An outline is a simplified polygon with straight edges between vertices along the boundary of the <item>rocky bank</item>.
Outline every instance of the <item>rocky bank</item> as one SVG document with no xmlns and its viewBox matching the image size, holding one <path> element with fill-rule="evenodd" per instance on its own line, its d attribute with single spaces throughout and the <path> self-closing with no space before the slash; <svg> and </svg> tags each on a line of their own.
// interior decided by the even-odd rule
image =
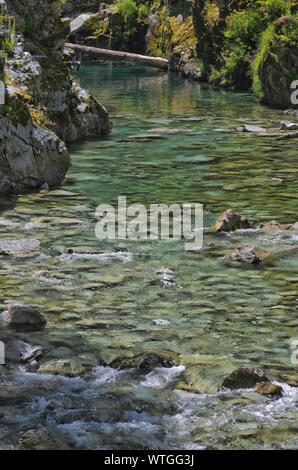
<svg viewBox="0 0 298 470">
<path fill-rule="evenodd" d="M 62 19 L 63 7 L 61 0 L 29 0 L 25 3 L 14 0 L 4 1 L 0 24 L 0 42 L 1 46 L 0 67 L 0 80 L 5 83 L 5 104 L 0 106 L 0 193 L 17 192 L 38 188 L 45 183 L 51 187 L 61 183 L 71 162 L 65 143 L 87 137 L 108 133 L 111 127 L 107 111 L 92 94 L 80 88 L 71 76 L 72 52 L 64 50 L 64 45 L 70 30 L 69 22 Z"/>
</svg>

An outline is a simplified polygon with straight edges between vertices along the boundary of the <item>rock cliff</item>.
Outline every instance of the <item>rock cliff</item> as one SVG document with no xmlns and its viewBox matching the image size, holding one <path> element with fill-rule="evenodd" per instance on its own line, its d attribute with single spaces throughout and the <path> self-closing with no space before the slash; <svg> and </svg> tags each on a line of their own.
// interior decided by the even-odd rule
<svg viewBox="0 0 298 470">
<path fill-rule="evenodd" d="M 6 93 L 5 104 L 0 106 L 0 193 L 27 191 L 46 183 L 50 186 L 55 186 L 61 183 L 70 164 L 70 158 L 64 142 L 101 134 L 108 133 L 111 127 L 107 111 L 91 94 L 81 88 L 71 77 L 71 51 L 64 51 L 64 44 L 69 32 L 69 22 L 61 20 L 63 7 L 61 0 L 28 0 L 24 3 L 17 0 L 2 1 L 3 5 L 0 20 L 0 79 L 5 83 Z"/>
<path fill-rule="evenodd" d="M 225 87 L 246 90 L 252 89 L 255 93 L 264 103 L 281 107 L 291 107 L 291 83 L 297 79 L 298 61 L 298 19 L 297 15 L 298 5 L 297 0 L 261 0 L 254 2 L 247 0 L 211 0 L 195 0 L 193 10 L 195 32 L 198 38 L 197 47 L 197 53 L 203 79 L 220 86 Z"/>
</svg>

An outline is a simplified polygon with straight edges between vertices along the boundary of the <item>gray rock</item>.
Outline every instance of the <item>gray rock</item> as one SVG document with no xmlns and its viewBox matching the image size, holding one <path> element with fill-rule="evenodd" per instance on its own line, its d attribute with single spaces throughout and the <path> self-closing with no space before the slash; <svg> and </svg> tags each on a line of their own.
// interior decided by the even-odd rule
<svg viewBox="0 0 298 470">
<path fill-rule="evenodd" d="M 272 261 L 273 257 L 271 253 L 264 249 L 255 245 L 246 245 L 244 246 L 237 246 L 234 252 L 230 256 L 230 260 L 234 262 L 238 262 L 255 265 L 264 262 Z"/>
<path fill-rule="evenodd" d="M 138 368 L 143 371 L 148 372 L 152 371 L 155 367 L 160 367 L 170 368 L 178 365 L 174 358 L 166 354 L 152 352 L 146 354 L 142 357 L 138 363 Z"/>
<path fill-rule="evenodd" d="M 44 352 L 41 346 L 33 346 L 21 340 L 13 340 L 6 343 L 5 348 L 5 361 L 19 364 L 22 363 L 29 363 L 33 361 L 37 361 L 43 356 Z"/>
<path fill-rule="evenodd" d="M 260 133 L 266 132 L 268 131 L 264 128 L 254 125 L 245 125 L 236 129 L 240 132 Z"/>
<path fill-rule="evenodd" d="M 11 328 L 22 330 L 32 330 L 41 329 L 46 325 L 46 321 L 41 313 L 35 309 L 21 305 L 12 305 L 8 310 L 3 312 L 0 316 L 0 321 Z"/>
<path fill-rule="evenodd" d="M 70 23 L 70 29 L 71 33 L 73 33 L 79 31 L 84 25 L 86 21 L 95 16 L 96 16 L 96 14 L 88 13 L 85 13 L 81 14 L 72 19 Z"/>
<path fill-rule="evenodd" d="M 63 57 L 63 48 L 70 30 L 69 21 L 61 21 L 63 2 L 48 0 L 29 0 L 25 2 L 11 0 L 7 3 L 8 13 L 16 18 L 18 35 L 14 46 L 5 61 L 5 71 L 9 79 L 7 86 L 7 103 L 10 107 L 4 112 L 0 111 L 0 193 L 21 192 L 40 188 L 46 181 L 50 187 L 61 184 L 70 165 L 70 157 L 64 142 L 107 133 L 112 129 L 107 111 L 92 94 L 83 91 L 71 77 L 71 59 L 67 62 Z M 31 27 L 26 33 L 26 42 L 21 35 L 25 28 L 25 21 L 21 18 L 30 18 Z M 4 73 L 3 60 L 0 60 L 0 74 Z M 37 109 L 33 107 L 36 102 L 40 103 Z M 9 28 L 3 24 L 2 29 Z"/>
<path fill-rule="evenodd" d="M 281 125 L 280 129 L 289 131 L 296 130 L 298 129 L 298 123 L 286 121 L 281 121 Z"/>
<path fill-rule="evenodd" d="M 273 182 L 271 183 L 275 185 L 279 185 L 283 184 L 283 179 L 275 177 L 274 177 L 270 180 Z"/>
</svg>

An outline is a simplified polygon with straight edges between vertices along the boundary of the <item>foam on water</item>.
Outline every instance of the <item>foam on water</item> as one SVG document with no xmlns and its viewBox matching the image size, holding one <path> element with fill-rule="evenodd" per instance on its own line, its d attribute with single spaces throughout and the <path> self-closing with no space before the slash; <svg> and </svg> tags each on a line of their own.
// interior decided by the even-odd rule
<svg viewBox="0 0 298 470">
<path fill-rule="evenodd" d="M 107 263 L 114 259 L 122 261 L 125 263 L 131 262 L 133 254 L 126 252 L 116 251 L 118 252 L 105 253 L 91 254 L 78 253 L 68 254 L 64 254 L 59 256 L 61 263 L 71 263 L 77 260 L 97 260 L 103 263 Z"/>
<path fill-rule="evenodd" d="M 151 373 L 147 374 L 145 380 L 141 382 L 141 386 L 156 388 L 163 388 L 167 387 L 170 383 L 182 374 L 185 369 L 183 365 L 175 367 L 169 368 L 155 368 Z"/>
</svg>

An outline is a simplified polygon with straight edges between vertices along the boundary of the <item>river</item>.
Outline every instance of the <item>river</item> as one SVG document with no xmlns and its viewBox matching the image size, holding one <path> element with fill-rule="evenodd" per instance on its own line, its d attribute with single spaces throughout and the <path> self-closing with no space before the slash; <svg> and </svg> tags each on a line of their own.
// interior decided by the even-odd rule
<svg viewBox="0 0 298 470">
<path fill-rule="evenodd" d="M 72 144 L 70 148 L 73 163 L 64 186 L 58 190 L 0 199 L 0 236 L 11 238 L 38 238 L 42 253 L 39 257 L 16 260 L 0 258 L 0 286 L 2 307 L 18 302 L 36 307 L 47 319 L 46 329 L 40 332 L 17 333 L 17 337 L 31 344 L 42 345 L 48 353 L 42 362 L 71 360 L 75 377 L 27 372 L 23 366 L 9 371 L 0 368 L 0 445 L 15 445 L 20 434 L 28 429 L 46 426 L 77 449 L 285 449 L 298 447 L 297 420 L 298 389 L 280 380 L 284 395 L 278 399 L 266 398 L 250 390 L 217 391 L 224 377 L 236 368 L 251 366 L 277 373 L 298 374 L 291 362 L 290 340 L 297 337 L 297 261 L 292 252 L 276 258 L 272 265 L 253 268 L 228 266 L 223 259 L 238 244 L 257 244 L 271 251 L 297 244 L 297 232 L 271 232 L 249 230 L 220 235 L 207 232 L 223 211 L 231 207 L 254 222 L 262 222 L 274 219 L 284 223 L 297 221 L 297 149 L 291 140 L 280 141 L 270 135 L 260 136 L 236 132 L 236 128 L 246 123 L 273 128 L 272 120 L 280 118 L 281 112 L 261 106 L 248 94 L 213 89 L 205 85 L 187 82 L 177 75 L 140 67 L 83 65 L 76 77 L 83 87 L 91 89 L 110 112 L 114 127 L 110 136 Z M 95 236 L 95 207 L 102 203 L 117 205 L 118 195 L 126 195 L 128 204 L 199 203 L 204 204 L 204 249 L 197 253 L 184 251 L 184 240 L 128 241 L 99 241 Z M 168 351 L 179 355 L 179 365 L 171 368 L 158 368 L 145 375 L 134 369 L 118 370 L 115 365 L 149 350 Z M 66 248 L 83 247 L 80 254 L 66 254 Z M 282 185 L 272 184 L 275 177 L 284 179 Z"/>
</svg>

